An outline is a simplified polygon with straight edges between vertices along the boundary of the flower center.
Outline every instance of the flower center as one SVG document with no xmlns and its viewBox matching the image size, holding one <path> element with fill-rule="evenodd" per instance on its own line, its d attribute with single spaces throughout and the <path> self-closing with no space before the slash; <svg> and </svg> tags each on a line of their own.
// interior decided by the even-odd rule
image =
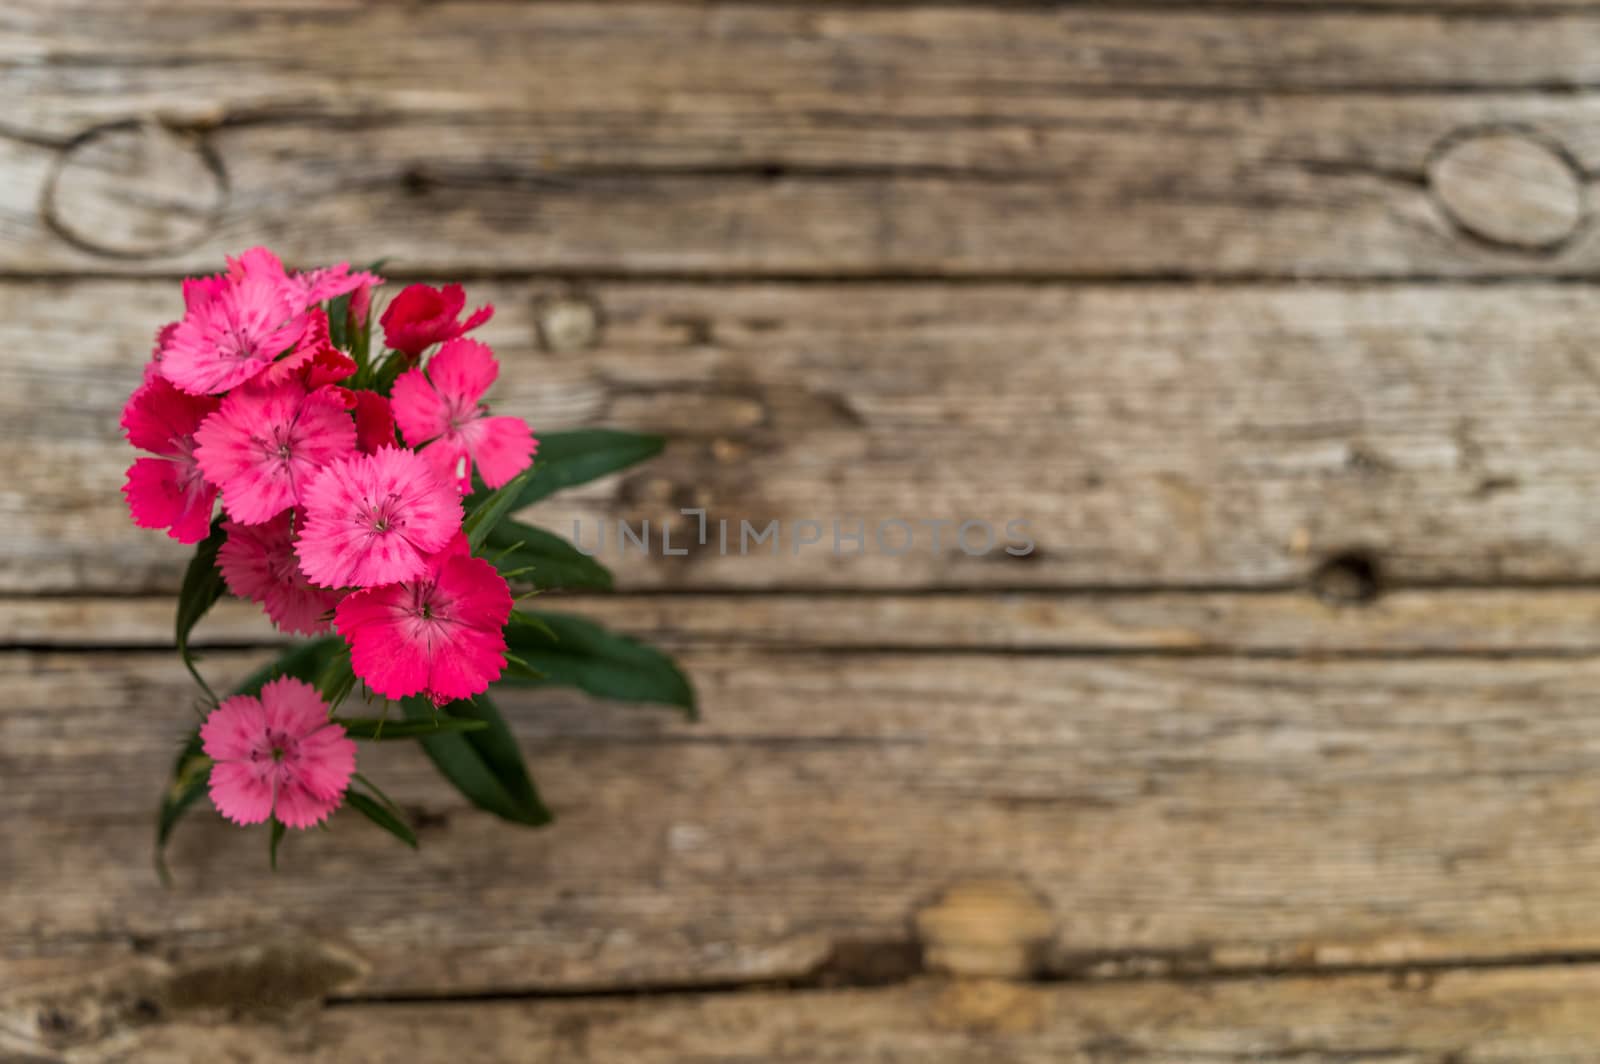
<svg viewBox="0 0 1600 1064">
<path fill-rule="evenodd" d="M 404 519 L 397 513 L 400 496 L 395 493 L 391 493 L 377 502 L 369 502 L 365 516 L 365 521 L 374 532 L 382 534 L 394 529 L 398 529 L 404 527 Z"/>
</svg>

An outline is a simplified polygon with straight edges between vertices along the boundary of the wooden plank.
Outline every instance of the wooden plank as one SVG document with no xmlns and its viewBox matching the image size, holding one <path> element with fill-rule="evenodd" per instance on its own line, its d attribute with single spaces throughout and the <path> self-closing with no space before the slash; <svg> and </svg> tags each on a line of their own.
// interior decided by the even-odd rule
<svg viewBox="0 0 1600 1064">
<path fill-rule="evenodd" d="M 570 694 L 529 692 L 501 699 L 559 822 L 534 833 L 468 811 L 409 746 L 363 746 L 362 767 L 419 816 L 423 846 L 415 855 L 359 819 L 287 840 L 279 875 L 265 873 L 265 833 L 231 828 L 204 810 L 180 829 L 172 855 L 178 887 L 163 891 L 148 868 L 151 802 L 194 698 L 192 684 L 167 652 L 1 655 L 0 817 L 28 828 L 0 835 L 8 917 L 0 926 L 0 987 L 99 970 L 107 963 L 300 935 L 349 951 L 369 973 L 364 994 L 640 987 L 818 977 L 853 950 L 928 948 L 937 965 L 959 971 L 1066 975 L 1313 968 L 1582 954 L 1600 950 L 1600 784 L 1591 768 L 1600 728 L 1592 706 L 1600 658 L 1310 661 L 1127 655 L 1095 659 L 1006 654 L 784 652 L 696 649 L 684 657 L 702 693 L 706 720 L 691 726 L 658 711 L 595 704 Z M 214 683 L 241 675 L 260 655 L 216 651 L 205 662 Z"/>
<path fill-rule="evenodd" d="M 665 647 L 750 647 L 795 650 L 999 650 L 1049 653 L 1148 652 L 1328 655 L 1440 655 L 1571 654 L 1600 652 L 1600 592 L 1592 589 L 1462 589 L 1393 592 L 1359 608 L 1323 601 L 1302 592 L 940 593 L 924 594 L 793 593 L 773 596 L 697 594 L 550 597 L 541 601 L 548 608 L 578 613 Z M 116 598 L 11 599 L 0 601 L 0 645 L 34 648 L 163 648 L 172 646 L 174 601 L 171 596 Z M 207 615 L 191 642 L 201 647 L 259 647 L 281 641 L 257 606 L 229 598 Z"/>
<path fill-rule="evenodd" d="M 484 109 L 661 110 L 719 98 L 764 98 L 794 110 L 817 103 L 863 111 L 919 100 L 939 104 L 1110 90 L 1330 91 L 1399 88 L 1523 90 L 1600 84 L 1599 23 L 1579 10 L 1524 17 L 1397 13 L 1146 9 L 982 4 L 885 5 L 606 3 L 441 3 L 421 9 L 357 0 L 299 8 L 274 0 L 221 5 L 205 0 L 173 0 L 132 10 L 111 0 L 62 6 L 47 0 L 8 4 L 0 48 L 27 64 L 11 74 L 28 95 L 13 118 L 22 129 L 59 134 L 76 131 L 64 125 L 164 111 L 197 114 L 290 107 L 314 114 L 371 111 L 379 101 L 429 112 L 468 116 Z"/>
<path fill-rule="evenodd" d="M 0 22 L 0 59 L 15 107 L 0 141 L 0 271 L 195 271 L 252 242 L 270 242 L 295 259 L 387 257 L 414 270 L 997 276 L 1413 276 L 1588 275 L 1600 259 L 1600 242 L 1587 222 L 1587 176 L 1600 167 L 1592 87 L 1600 83 L 1600 20 L 1580 11 L 1525 18 L 1463 14 L 930 6 L 599 4 L 367 4 L 291 14 L 273 0 L 244 5 L 73 6 L 34 1 Z M 1458 166 L 1443 166 L 1455 145 L 1484 137 L 1512 138 L 1518 147 Z"/>
<path fill-rule="evenodd" d="M 483 283 L 471 291 L 501 308 L 483 334 L 503 356 L 496 407 L 525 417 L 539 431 L 592 423 L 660 431 L 672 438 L 667 455 L 646 467 L 538 506 L 530 516 L 593 549 L 603 521 L 610 530 L 602 556 L 628 588 L 730 589 L 1303 585 L 1327 559 L 1365 550 L 1388 583 L 1589 580 L 1600 574 L 1600 417 L 1590 344 L 1600 293 L 1583 286 L 1333 288 L 1140 286 L 603 284 L 575 293 L 555 284 Z M 118 439 L 117 414 L 148 353 L 150 331 L 178 309 L 170 281 L 0 285 L 0 416 L 8 427 L 0 452 L 9 479 L 0 495 L 0 588 L 7 592 L 172 592 L 187 553 L 161 535 L 131 528 L 119 490 L 131 453 Z M 660 556 L 663 522 L 680 550 L 696 529 L 678 510 L 698 505 L 731 524 L 728 555 L 712 541 L 684 556 Z M 947 525 L 936 553 L 925 520 L 990 521 L 997 545 L 981 557 L 963 553 Z M 651 523 L 654 554 L 619 553 L 616 520 Z M 759 529 L 776 519 L 786 526 L 780 554 L 751 541 L 739 555 L 740 521 Z M 1019 559 L 1003 552 L 1004 525 L 1024 519 L 1037 550 Z M 820 521 L 822 543 L 795 549 L 797 521 Z M 867 544 L 833 543 L 833 521 L 845 536 L 866 521 Z M 911 522 L 915 543 L 907 550 L 891 520 Z"/>
<path fill-rule="evenodd" d="M 1587 1060 L 1600 1033 L 1593 997 L 1600 991 L 1600 969 L 1588 966 L 1428 973 L 1409 978 L 1381 975 L 1211 983 L 1036 986 L 996 983 L 932 983 L 863 990 L 680 995 L 636 999 L 346 1006 L 288 1020 L 247 1006 L 244 1018 L 221 1016 L 217 1001 L 173 977 L 147 976 L 149 1013 L 134 1016 L 125 1002 L 87 996 L 46 998 L 52 1020 L 84 1023 L 68 1031 L 40 1030 L 39 1012 L 15 1005 L 4 1035 L 21 1053 L 71 1052 L 73 1061 L 137 1059 L 371 1064 L 431 1059 L 678 1062 L 735 1061 L 840 1061 L 962 1064 L 979 1059 L 1024 1064 L 1111 1064 L 1157 1060 L 1179 1064 L 1228 1062 L 1433 1064 L 1476 1061 L 1573 1062 Z"/>
</svg>

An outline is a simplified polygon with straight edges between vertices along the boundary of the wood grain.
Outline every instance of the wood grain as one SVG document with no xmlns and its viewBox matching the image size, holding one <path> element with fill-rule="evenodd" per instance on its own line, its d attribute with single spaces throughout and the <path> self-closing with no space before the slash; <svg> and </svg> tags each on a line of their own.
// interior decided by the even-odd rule
<svg viewBox="0 0 1600 1064">
<path fill-rule="evenodd" d="M 83 1064 L 127 1058 L 130 1051 L 151 1064 L 198 1060 L 374 1064 L 444 1059 L 472 1064 L 510 1059 L 700 1064 L 754 1061 L 961 1064 L 976 1060 L 1029 1064 L 1080 1064 L 1156 1060 L 1176 1064 L 1278 1064 L 1572 1062 L 1587 1060 L 1600 1034 L 1592 1003 L 1600 987 L 1600 969 L 1572 967 L 1249 981 L 1046 986 L 977 982 L 945 986 L 927 982 L 877 989 L 783 993 L 690 994 L 639 999 L 343 1006 L 317 1014 L 224 1016 L 177 973 L 124 978 L 147 994 L 142 1016 L 97 1009 L 106 999 L 58 992 L 19 1000 L 8 1011 L 9 1042 L 19 1050 Z M 39 1023 L 39 999 L 55 1028 Z"/>
<path fill-rule="evenodd" d="M 1598 171 L 1594 86 L 1600 83 L 1600 20 L 1581 10 L 1528 19 L 1476 14 L 1078 9 L 972 5 L 356 4 L 290 13 L 271 0 L 239 5 L 163 3 L 158 16 L 116 5 L 22 4 L 0 26 L 0 59 L 15 107 L 0 138 L 0 269 L 11 273 L 209 270 L 224 252 L 265 241 L 296 260 L 387 257 L 413 271 L 794 275 L 1346 277 L 1586 275 L 1600 259 L 1600 244 L 1587 224 L 1589 176 Z M 1449 144 L 1484 133 L 1517 141 L 1513 157 L 1549 146 L 1542 166 L 1481 169 L 1462 199 L 1429 165 Z M 1541 208 L 1554 182 L 1562 201 Z"/>
<path fill-rule="evenodd" d="M 1600 675 L 1596 657 L 1323 661 L 1132 655 L 1092 658 L 1021 654 L 691 648 L 683 656 L 701 691 L 705 721 L 688 726 L 662 711 L 597 704 L 571 694 L 528 692 L 500 699 L 559 821 L 535 833 L 469 811 L 409 745 L 363 745 L 362 768 L 418 815 L 423 847 L 415 855 L 359 819 L 287 840 L 278 876 L 264 874 L 265 834 L 232 828 L 204 810 L 180 828 L 172 856 L 178 887 L 164 892 L 148 869 L 151 806 L 195 693 L 170 652 L 10 653 L 1 656 L 0 815 L 28 829 L 0 834 L 8 918 L 0 928 L 0 986 L 92 972 L 112 962 L 302 935 L 350 951 L 369 972 L 363 993 L 408 994 L 644 987 L 819 978 L 843 955 L 940 946 L 941 966 L 992 973 L 997 956 L 1021 957 L 1023 971 L 1056 976 L 1326 968 L 1581 954 L 1600 950 L 1600 846 L 1594 833 L 1600 788 L 1591 767 L 1600 732 L 1591 697 Z M 204 663 L 215 684 L 240 676 L 261 655 L 217 650 Z M 951 935 L 1014 927 L 1012 945 Z"/>
<path fill-rule="evenodd" d="M 667 648 L 750 648 L 845 651 L 930 650 L 1082 654 L 1138 652 L 1318 656 L 1481 656 L 1585 654 L 1600 652 L 1600 590 L 1490 588 L 1391 592 L 1364 606 L 1329 603 L 1304 592 L 929 593 L 916 595 L 835 593 L 550 596 L 540 605 L 579 614 Z M 0 599 L 0 646 L 70 650 L 76 648 L 170 648 L 173 638 L 174 598 L 170 596 Z M 228 598 L 207 615 L 193 636 L 192 645 L 217 648 L 263 647 L 282 640 L 256 605 Z"/>
<path fill-rule="evenodd" d="M 591 548 L 608 521 L 607 561 L 626 587 L 689 589 L 1188 587 L 1305 585 L 1327 560 L 1364 551 L 1388 583 L 1589 580 L 1599 574 L 1600 418 L 1590 341 L 1600 297 L 1590 288 L 1560 285 L 1351 287 L 1026 286 L 602 284 L 575 291 L 553 284 L 483 283 L 470 292 L 500 307 L 483 336 L 498 347 L 504 368 L 493 401 L 542 431 L 591 423 L 664 432 L 672 441 L 665 458 L 537 507 L 529 516 Z M 0 460 L 9 476 L 0 498 L 0 585 L 6 592 L 173 592 L 188 552 L 129 523 L 118 488 L 133 453 L 118 438 L 117 415 L 149 352 L 149 333 L 178 309 L 169 282 L 80 282 L 44 291 L 36 284 L 0 285 L 0 337 L 10 354 L 0 365 Z M 731 525 L 728 556 L 713 541 L 683 557 L 660 557 L 661 526 L 670 520 L 675 550 L 695 534 L 680 508 L 702 506 Z M 976 520 L 995 526 L 998 545 L 982 557 L 964 554 L 947 525 L 937 553 L 926 520 Z M 913 522 L 914 548 L 896 557 L 904 532 L 833 554 L 833 520 L 844 533 L 896 519 Z M 780 554 L 754 544 L 738 555 L 739 521 L 761 528 L 776 518 L 788 525 Z M 651 521 L 655 554 L 618 553 L 616 520 Z M 550 324 L 577 298 L 599 324 L 550 343 Z M 1026 519 L 1036 552 L 1018 559 L 1000 549 L 1006 521 Z M 822 521 L 824 542 L 795 551 L 793 523 Z"/>
</svg>

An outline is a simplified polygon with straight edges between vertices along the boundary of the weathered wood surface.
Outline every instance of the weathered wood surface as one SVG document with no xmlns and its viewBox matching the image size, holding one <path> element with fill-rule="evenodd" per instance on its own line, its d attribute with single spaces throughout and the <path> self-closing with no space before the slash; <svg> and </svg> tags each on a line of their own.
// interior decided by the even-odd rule
<svg viewBox="0 0 1600 1064">
<path fill-rule="evenodd" d="M 508 1059 L 574 1062 L 824 1062 L 963 1064 L 981 1060 L 1017 1064 L 1101 1064 L 1120 1060 L 1201 1064 L 1569 1064 L 1591 1060 L 1600 1031 L 1600 970 L 1592 966 L 1236 981 L 1215 984 L 1171 983 L 1035 986 L 990 982 L 946 984 L 924 981 L 889 988 L 778 993 L 690 994 L 629 1000 L 383 1005 L 350 1004 L 312 1016 L 283 1010 L 293 993 L 229 1017 L 206 985 L 185 970 L 152 965 L 102 997 L 89 993 L 40 994 L 11 1005 L 0 1045 L 79 1064 L 131 1059 L 152 1064 L 206 1060 L 343 1064 L 409 1064 L 420 1059 L 494 1063 Z M 258 977 L 243 964 L 202 968 L 206 976 Z"/>
<path fill-rule="evenodd" d="M 414 854 L 358 819 L 289 840 L 279 876 L 263 874 L 265 833 L 235 830 L 205 811 L 181 828 L 172 853 L 179 889 L 164 892 L 148 869 L 151 800 L 194 699 L 192 684 L 168 651 L 12 652 L 0 657 L 2 817 L 28 829 L 3 836 L 7 918 L 0 930 L 0 985 L 82 972 L 150 950 L 193 949 L 291 931 L 347 945 L 371 967 L 371 994 L 653 986 L 811 977 L 865 944 L 915 944 L 956 927 L 1019 926 L 1021 954 L 955 948 L 956 964 L 1063 975 L 1447 962 L 1600 951 L 1600 851 L 1596 658 L 1347 660 L 1129 655 L 1116 657 L 690 647 L 683 654 L 703 693 L 705 721 L 684 725 L 661 711 L 599 705 L 571 694 L 527 692 L 500 698 L 559 821 L 535 834 L 469 811 L 407 743 L 363 747 L 363 766 L 420 816 L 423 850 Z M 262 654 L 218 650 L 205 663 L 215 681 L 241 675 Z M 998 881 L 1010 890 L 940 900 L 974 881 Z"/>
<path fill-rule="evenodd" d="M 537 431 L 591 423 L 663 431 L 673 440 L 666 456 L 643 469 L 537 506 L 528 516 L 593 547 L 602 521 L 610 528 L 604 559 L 633 588 L 925 588 L 1300 584 L 1341 552 L 1366 551 L 1396 583 L 1587 580 L 1600 574 L 1600 418 L 1592 337 L 1600 293 L 1574 285 L 1230 288 L 891 284 L 873 286 L 600 284 L 574 295 L 556 285 L 483 283 L 472 291 L 500 308 L 484 335 L 502 354 L 498 409 L 527 417 Z M 0 495 L 0 589 L 15 592 L 172 592 L 188 553 L 163 537 L 131 528 L 119 490 L 130 456 L 116 418 L 148 355 L 150 330 L 176 310 L 171 283 L 82 281 L 46 289 L 33 283 L 0 286 L 0 420 L 5 489 Z M 969 520 L 1027 520 L 1033 556 L 965 555 L 948 525 L 937 553 L 924 520 Z M 712 543 L 684 557 L 661 557 L 660 527 L 671 519 L 676 550 L 694 534 L 680 507 L 704 506 L 733 530 L 727 557 Z M 910 521 L 917 542 L 899 557 L 901 531 L 833 555 L 833 520 L 847 533 L 860 521 Z M 654 556 L 618 552 L 616 520 L 651 521 Z M 739 521 L 758 527 L 784 521 L 785 543 L 738 550 Z M 823 521 L 822 543 L 794 550 L 793 523 Z"/>
<path fill-rule="evenodd" d="M 0 12 L 0 580 L 0 1058 L 27 1060 L 1015 1060 L 1467 1064 L 1595 1059 L 1600 928 L 1600 636 L 1600 414 L 1592 186 L 1600 168 L 1600 15 L 1588 0 L 1227 0 L 1216 5 L 447 2 L 18 0 Z M 631 594 L 564 604 L 680 651 L 704 698 L 703 723 L 551 691 L 503 699 L 559 823 L 534 834 L 469 810 L 410 747 L 363 748 L 363 763 L 418 819 L 420 855 L 350 817 L 287 843 L 283 873 L 265 875 L 265 839 L 200 812 L 178 830 L 171 892 L 149 872 L 150 810 L 195 697 L 166 643 L 183 550 L 126 522 L 116 416 L 185 273 L 259 241 L 297 261 L 389 256 L 399 277 L 471 277 L 504 368 L 496 403 L 542 430 L 597 424 L 667 433 L 664 458 L 534 510 L 550 528 L 672 518 L 685 505 L 731 520 L 1026 519 L 1038 549 L 1026 560 L 929 550 L 834 558 L 826 541 L 797 555 L 606 557 Z M 247 607 L 225 603 L 199 633 L 211 676 L 224 683 L 263 659 L 273 637 Z"/>
<path fill-rule="evenodd" d="M 239 4 L 85 5 L 68 19 L 56 2 L 11 5 L 0 27 L 0 84 L 13 102 L 0 137 L 0 269 L 10 273 L 208 269 L 224 251 L 266 241 L 297 260 L 386 255 L 411 270 L 805 275 L 1120 276 L 1421 276 L 1586 275 L 1600 260 L 1600 240 L 1588 224 L 1590 176 L 1600 170 L 1591 87 L 1600 84 L 1600 19 L 1579 9 L 1530 19 L 1474 13 L 1124 10 L 1113 7 L 597 4 L 352 4 L 290 14 L 272 0 Z M 1505 144 L 1452 159 L 1456 147 L 1485 137 Z"/>
</svg>

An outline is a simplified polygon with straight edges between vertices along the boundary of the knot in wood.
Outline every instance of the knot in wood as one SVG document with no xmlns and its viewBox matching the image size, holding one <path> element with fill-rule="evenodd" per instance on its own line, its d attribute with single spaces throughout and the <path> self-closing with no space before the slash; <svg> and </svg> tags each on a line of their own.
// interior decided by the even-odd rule
<svg viewBox="0 0 1600 1064">
<path fill-rule="evenodd" d="M 227 195 L 227 183 L 219 160 L 200 138 L 172 131 L 153 122 L 99 127 L 86 132 L 64 150 L 48 180 L 41 207 L 46 222 L 62 239 L 96 255 L 119 258 L 141 258 L 171 254 L 195 245 L 214 231 Z"/>
<path fill-rule="evenodd" d="M 1576 233 L 1584 220 L 1586 209 L 1584 179 L 1562 150 L 1532 135 L 1514 131 L 1480 131 L 1445 140 L 1428 163 L 1428 185 L 1448 218 L 1461 230 L 1485 242 L 1520 251 L 1551 252 Z"/>
<path fill-rule="evenodd" d="M 536 327 L 541 347 L 552 353 L 568 353 L 592 347 L 598 342 L 601 325 L 601 313 L 595 302 L 587 296 L 563 295 L 543 301 L 536 310 Z"/>
<path fill-rule="evenodd" d="M 1056 927 L 1051 913 L 1035 894 L 1024 885 L 1010 880 L 973 880 L 953 885 L 936 903 L 916 913 L 916 926 L 924 947 L 924 966 L 958 976 L 1016 979 L 1030 975 L 1038 968 Z"/>
</svg>

